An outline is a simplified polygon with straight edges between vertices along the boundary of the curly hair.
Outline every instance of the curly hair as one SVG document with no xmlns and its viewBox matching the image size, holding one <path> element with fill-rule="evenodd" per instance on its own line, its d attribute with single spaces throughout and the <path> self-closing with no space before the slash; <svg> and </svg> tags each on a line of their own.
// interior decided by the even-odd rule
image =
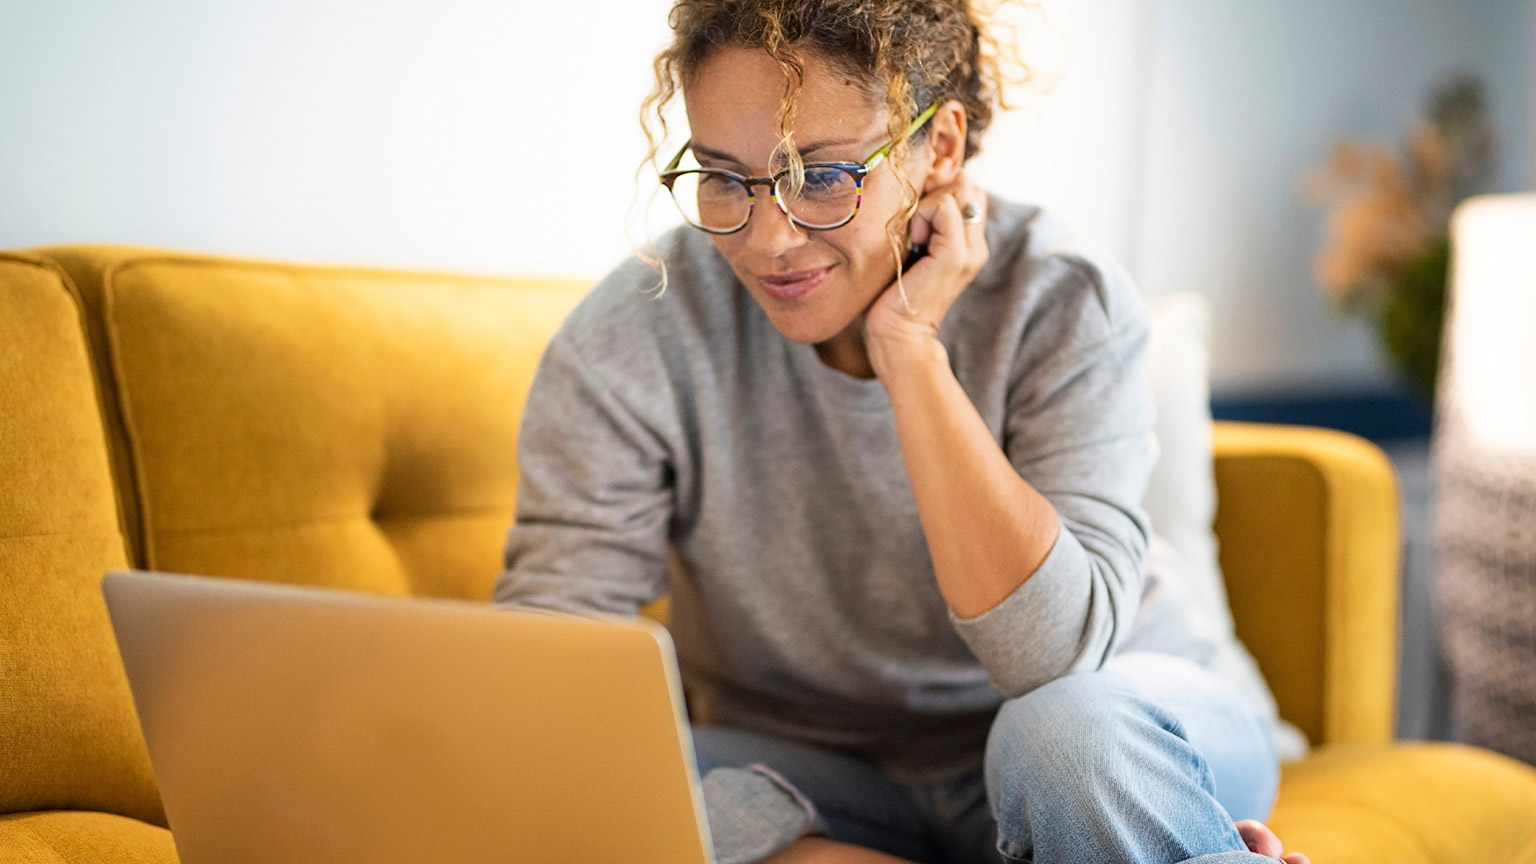
<svg viewBox="0 0 1536 864">
<path fill-rule="evenodd" d="M 1028 73 L 986 24 L 992 16 L 968 0 L 676 0 L 668 17 L 675 38 L 654 60 L 655 86 L 641 106 L 641 123 L 650 146 L 643 165 L 652 165 L 668 132 L 664 111 L 679 92 L 687 87 L 705 60 L 722 47 L 762 48 L 778 63 L 789 83 L 779 110 L 780 153 L 790 169 L 791 184 L 800 183 L 802 163 L 790 137 L 805 76 L 805 58 L 811 54 L 837 67 L 863 86 L 871 102 L 885 102 L 889 135 L 896 140 L 922 109 L 954 98 L 963 105 L 967 121 L 964 159 L 976 155 L 995 106 L 1008 107 L 1003 99 L 1004 85 L 1028 77 Z M 917 195 L 901 168 L 913 142 L 900 141 L 889 156 L 904 188 L 903 206 L 886 227 L 900 271 L 904 226 L 917 209 Z M 1011 60 L 1023 74 L 1005 75 Z M 920 142 L 927 134 L 926 127 L 911 140 Z"/>
</svg>

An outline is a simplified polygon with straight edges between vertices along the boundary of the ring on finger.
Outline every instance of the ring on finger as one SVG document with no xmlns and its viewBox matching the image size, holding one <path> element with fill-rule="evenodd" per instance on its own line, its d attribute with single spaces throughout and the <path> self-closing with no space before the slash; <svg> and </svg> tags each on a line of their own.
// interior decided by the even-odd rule
<svg viewBox="0 0 1536 864">
<path fill-rule="evenodd" d="M 962 207 L 961 214 L 964 222 L 972 224 L 978 223 L 982 221 L 982 216 L 980 208 L 973 202 L 968 202 Z"/>
</svg>

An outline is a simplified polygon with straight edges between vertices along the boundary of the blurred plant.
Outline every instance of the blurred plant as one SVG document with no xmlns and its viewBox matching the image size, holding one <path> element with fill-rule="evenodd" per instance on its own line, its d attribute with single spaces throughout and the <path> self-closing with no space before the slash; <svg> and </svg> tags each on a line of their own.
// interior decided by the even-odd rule
<svg viewBox="0 0 1536 864">
<path fill-rule="evenodd" d="M 1433 400 L 1438 370 L 1449 260 L 1448 221 L 1453 208 L 1489 172 L 1495 152 L 1495 136 L 1488 119 L 1481 81 L 1469 75 L 1453 75 L 1433 91 L 1426 117 L 1415 122 L 1401 153 L 1387 146 L 1343 140 L 1334 143 L 1328 162 L 1309 170 L 1303 185 L 1308 200 L 1328 210 L 1326 236 L 1315 262 L 1316 279 L 1326 295 L 1342 310 L 1376 319 L 1383 350 L 1422 393 Z"/>
</svg>

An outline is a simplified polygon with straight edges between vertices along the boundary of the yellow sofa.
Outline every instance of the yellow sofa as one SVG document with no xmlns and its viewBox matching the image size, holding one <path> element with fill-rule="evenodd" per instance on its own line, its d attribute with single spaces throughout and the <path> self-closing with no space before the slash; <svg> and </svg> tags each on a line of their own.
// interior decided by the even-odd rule
<svg viewBox="0 0 1536 864">
<path fill-rule="evenodd" d="M 389 593 L 487 598 L 513 511 L 516 437 L 523 400 L 543 344 L 587 286 L 580 283 L 293 266 L 108 247 L 70 247 L 0 254 L 0 579 L 0 864 L 130 864 L 176 860 L 100 596 L 99 576 L 119 565 L 346 587 Z M 1321 746 L 1286 769 L 1272 824 L 1283 839 L 1321 864 L 1388 862 L 1536 863 L 1536 769 L 1463 745 L 1391 743 L 1395 648 L 1397 516 L 1391 469 L 1378 450 L 1360 439 L 1321 430 L 1220 424 L 1217 430 L 1218 532 L 1237 627 L 1268 677 L 1283 713 Z"/>
</svg>

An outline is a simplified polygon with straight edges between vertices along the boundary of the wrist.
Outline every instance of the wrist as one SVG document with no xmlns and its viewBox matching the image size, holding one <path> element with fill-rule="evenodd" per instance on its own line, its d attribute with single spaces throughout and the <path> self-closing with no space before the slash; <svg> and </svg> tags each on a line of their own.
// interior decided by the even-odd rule
<svg viewBox="0 0 1536 864">
<path fill-rule="evenodd" d="M 900 379 L 932 372 L 938 370 L 948 371 L 948 359 L 947 350 L 932 331 L 870 341 L 866 345 L 870 363 L 876 374 L 888 387 Z"/>
</svg>

